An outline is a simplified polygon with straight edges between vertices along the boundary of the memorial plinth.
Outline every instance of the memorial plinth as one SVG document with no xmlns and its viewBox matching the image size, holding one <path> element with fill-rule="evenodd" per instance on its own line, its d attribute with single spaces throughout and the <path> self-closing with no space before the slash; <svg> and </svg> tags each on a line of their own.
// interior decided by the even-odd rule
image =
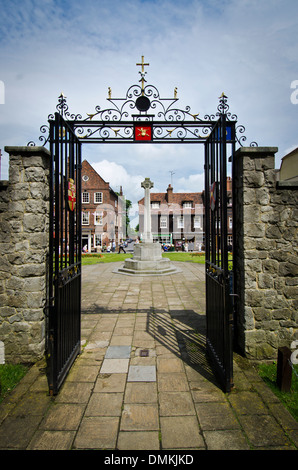
<svg viewBox="0 0 298 470">
<path fill-rule="evenodd" d="M 181 272 L 171 262 L 171 260 L 167 258 L 162 258 L 162 254 L 161 245 L 158 243 L 139 243 L 134 246 L 134 251 L 133 258 L 126 259 L 123 267 L 119 268 L 117 272 L 121 274 L 136 275 L 166 275 Z"/>
<path fill-rule="evenodd" d="M 151 231 L 150 195 L 150 190 L 153 186 L 153 184 L 148 177 L 144 179 L 146 180 L 140 184 L 145 190 L 144 227 L 144 233 L 143 242 L 134 245 L 134 251 L 133 258 L 127 259 L 125 261 L 124 266 L 115 271 L 120 274 L 149 276 L 156 275 L 163 275 L 174 274 L 181 271 L 174 266 L 168 258 L 162 258 L 162 249 L 160 243 L 153 243 L 153 239 Z"/>
</svg>

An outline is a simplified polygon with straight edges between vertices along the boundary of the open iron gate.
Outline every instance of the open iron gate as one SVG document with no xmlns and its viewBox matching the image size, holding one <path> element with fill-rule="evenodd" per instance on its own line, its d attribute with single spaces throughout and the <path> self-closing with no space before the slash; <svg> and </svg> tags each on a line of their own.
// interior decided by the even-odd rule
<svg viewBox="0 0 298 470">
<path fill-rule="evenodd" d="M 50 128 L 50 148 L 52 160 L 50 187 L 50 239 L 49 264 L 47 342 L 46 349 L 49 390 L 52 395 L 57 394 L 69 370 L 80 350 L 81 310 L 81 175 L 81 144 L 73 131 L 72 123 L 65 121 L 59 113 L 55 113 L 54 119 L 49 120 Z"/>
<path fill-rule="evenodd" d="M 213 128 L 205 144 L 205 224 L 206 276 L 206 324 L 207 328 L 206 339 L 207 352 L 213 364 L 214 371 L 225 392 L 230 392 L 233 380 L 233 277 L 232 252 L 228 252 L 228 219 L 227 160 L 235 151 L 235 122 L 227 121 L 226 114 L 221 114 Z M 231 154 L 227 155 L 227 149 L 231 147 Z M 231 193 L 228 198 L 233 198 Z"/>
<path fill-rule="evenodd" d="M 84 119 L 80 114 L 70 114 L 65 95 L 60 94 L 56 108 L 58 113 L 49 116 L 49 134 L 43 124 L 40 129 L 43 134 L 38 138 L 45 146 L 49 141 L 52 157 L 49 274 L 47 308 L 47 339 L 46 352 L 48 364 L 49 389 L 52 394 L 57 393 L 80 349 L 81 265 L 81 143 L 121 143 L 146 144 L 157 143 L 186 144 L 201 143 L 205 145 L 205 221 L 207 350 L 213 362 L 213 369 L 220 380 L 223 389 L 229 392 L 233 379 L 233 330 L 237 323 L 233 321 L 234 304 L 233 281 L 235 277 L 228 251 L 227 214 L 227 157 L 234 154 L 236 142 L 241 145 L 247 138 L 243 135 L 239 139 L 236 133 L 237 115 L 231 115 L 224 92 L 220 97 L 216 115 L 205 115 L 203 120 L 197 114 L 193 114 L 189 106 L 184 109 L 177 108 L 177 87 L 173 97 L 162 98 L 155 86 L 146 83 L 144 67 L 150 64 L 143 62 L 135 64 L 141 67 L 139 83 L 130 87 L 123 98 L 112 98 L 112 89 L 108 91 L 109 108 L 98 107 Z M 243 134 L 246 128 L 237 125 L 237 132 Z M 233 223 L 233 240 L 235 240 L 235 228 Z M 75 194 L 79 195 L 74 206 Z M 255 141 L 249 146 L 258 146 Z M 233 254 L 238 246 L 233 245 Z M 32 140 L 28 145 L 36 145 Z M 231 146 L 231 154 L 226 152 Z"/>
</svg>

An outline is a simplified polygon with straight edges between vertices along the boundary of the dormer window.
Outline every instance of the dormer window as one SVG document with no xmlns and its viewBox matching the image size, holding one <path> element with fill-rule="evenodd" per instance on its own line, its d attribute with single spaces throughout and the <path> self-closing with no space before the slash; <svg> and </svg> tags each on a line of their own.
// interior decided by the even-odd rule
<svg viewBox="0 0 298 470">
<path fill-rule="evenodd" d="M 192 207 L 192 201 L 186 201 L 184 202 L 183 203 L 183 208 L 186 209 L 191 209 Z"/>
<path fill-rule="evenodd" d="M 160 207 L 160 202 L 158 201 L 154 201 L 156 202 L 151 202 L 151 208 L 154 209 L 159 209 Z"/>
</svg>

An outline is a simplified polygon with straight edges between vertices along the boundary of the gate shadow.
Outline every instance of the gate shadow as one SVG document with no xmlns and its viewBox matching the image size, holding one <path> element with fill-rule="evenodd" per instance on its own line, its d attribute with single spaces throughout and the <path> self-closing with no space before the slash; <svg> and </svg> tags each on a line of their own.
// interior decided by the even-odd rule
<svg viewBox="0 0 298 470">
<path fill-rule="evenodd" d="M 151 307 L 144 309 L 137 309 L 137 313 L 142 313 L 146 314 L 146 332 L 159 343 L 158 344 L 168 349 L 169 352 L 182 359 L 185 364 L 186 364 L 216 386 L 220 387 L 213 373 L 206 351 L 206 318 L 205 314 L 199 314 L 192 310 L 183 310 L 171 309 L 167 310 L 158 308 Z M 101 307 L 96 304 L 83 309 L 82 314 L 129 314 L 136 315 L 136 309 L 110 309 L 107 307 Z"/>
<path fill-rule="evenodd" d="M 161 345 L 165 347 L 172 353 L 183 360 L 184 363 L 199 373 L 209 381 L 218 386 L 206 353 L 206 319 L 205 315 L 200 315 L 192 310 L 164 310 L 151 308 L 147 313 L 147 332 Z"/>
</svg>

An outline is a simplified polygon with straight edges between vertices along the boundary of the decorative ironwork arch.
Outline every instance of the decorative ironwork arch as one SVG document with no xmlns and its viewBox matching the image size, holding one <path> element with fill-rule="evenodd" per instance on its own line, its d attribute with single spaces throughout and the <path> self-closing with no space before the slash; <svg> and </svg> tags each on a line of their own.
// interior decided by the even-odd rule
<svg viewBox="0 0 298 470">
<path fill-rule="evenodd" d="M 237 115 L 230 112 L 227 97 L 223 92 L 219 99 L 216 114 L 204 115 L 203 119 L 199 117 L 199 113 L 193 114 L 189 105 L 185 109 L 181 109 L 176 106 L 178 101 L 177 94 L 177 88 L 175 88 L 172 98 L 162 98 L 157 88 L 152 85 L 145 85 L 144 64 L 142 56 L 142 64 L 141 85 L 136 84 L 129 87 L 124 98 L 112 98 L 112 92 L 109 87 L 107 101 L 111 103 L 109 107 L 103 109 L 97 105 L 92 113 L 87 113 L 87 117 L 83 118 L 81 114 L 70 113 L 65 94 L 61 93 L 56 106 L 56 110 L 66 121 L 70 121 L 76 135 L 82 143 L 181 143 L 204 143 L 209 135 L 219 117 L 224 114 L 227 122 L 237 123 Z M 51 113 L 48 117 L 48 125 L 42 125 L 40 129 L 41 135 L 38 140 L 45 146 L 50 140 L 49 130 L 51 121 L 56 117 Z M 242 124 L 236 127 L 235 140 L 241 147 L 246 140 L 245 128 Z M 32 146 L 37 145 L 31 140 L 27 145 Z M 257 146 L 257 142 L 251 142 L 250 146 Z"/>
</svg>

